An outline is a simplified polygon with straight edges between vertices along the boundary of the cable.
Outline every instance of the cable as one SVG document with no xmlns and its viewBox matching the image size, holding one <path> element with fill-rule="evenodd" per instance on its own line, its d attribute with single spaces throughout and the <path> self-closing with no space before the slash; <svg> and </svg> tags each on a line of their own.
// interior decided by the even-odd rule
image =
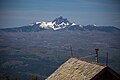
<svg viewBox="0 0 120 80">
<path fill-rule="evenodd" d="M 95 54 L 91 54 L 83 57 L 81 57 L 81 59 L 93 56 L 97 55 Z"/>
</svg>

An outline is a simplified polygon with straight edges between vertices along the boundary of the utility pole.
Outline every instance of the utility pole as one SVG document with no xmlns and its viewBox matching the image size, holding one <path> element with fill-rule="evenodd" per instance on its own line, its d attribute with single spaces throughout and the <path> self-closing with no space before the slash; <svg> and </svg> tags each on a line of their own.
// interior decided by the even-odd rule
<svg viewBox="0 0 120 80">
<path fill-rule="evenodd" d="M 72 48 L 72 46 L 70 46 L 71 56 L 72 57 L 73 57 Z"/>
<path fill-rule="evenodd" d="M 109 44 L 107 44 L 107 48 L 106 59 L 106 66 L 108 66 L 108 52 Z"/>
<path fill-rule="evenodd" d="M 106 66 L 108 66 L 108 52 L 107 50 L 106 57 Z"/>
<path fill-rule="evenodd" d="M 98 60 L 98 53 L 99 49 L 97 48 L 95 49 L 96 53 L 96 63 L 100 62 Z"/>
</svg>

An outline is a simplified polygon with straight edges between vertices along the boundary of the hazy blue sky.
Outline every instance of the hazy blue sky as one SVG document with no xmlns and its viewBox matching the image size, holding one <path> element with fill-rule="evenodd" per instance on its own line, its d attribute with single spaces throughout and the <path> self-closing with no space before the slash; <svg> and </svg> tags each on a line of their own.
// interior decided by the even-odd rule
<svg viewBox="0 0 120 80">
<path fill-rule="evenodd" d="M 23 26 L 36 21 L 51 21 L 55 18 L 59 17 L 60 16 L 64 16 L 62 17 L 68 18 L 68 20 L 77 24 L 87 25 L 88 24 L 105 25 L 113 25 L 120 28 L 120 0 L 0 0 L 0 28 L 7 27 L 18 27 Z"/>
</svg>

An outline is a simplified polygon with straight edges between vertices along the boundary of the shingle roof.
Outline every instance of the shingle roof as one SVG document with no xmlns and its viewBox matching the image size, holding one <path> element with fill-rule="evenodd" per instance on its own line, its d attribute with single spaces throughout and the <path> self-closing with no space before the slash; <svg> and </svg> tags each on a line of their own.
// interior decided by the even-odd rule
<svg viewBox="0 0 120 80">
<path fill-rule="evenodd" d="M 90 80 L 92 78 L 105 68 L 106 66 L 99 65 L 94 63 L 91 63 L 84 61 L 81 60 L 76 58 L 70 58 L 70 59 L 60 66 L 54 73 L 49 76 L 46 80 Z"/>
</svg>

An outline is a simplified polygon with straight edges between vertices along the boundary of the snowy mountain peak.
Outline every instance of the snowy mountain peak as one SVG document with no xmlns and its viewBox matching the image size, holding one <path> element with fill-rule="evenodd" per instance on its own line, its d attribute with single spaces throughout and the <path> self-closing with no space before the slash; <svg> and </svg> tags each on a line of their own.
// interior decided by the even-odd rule
<svg viewBox="0 0 120 80">
<path fill-rule="evenodd" d="M 54 26 L 54 28 L 57 28 L 54 30 L 62 29 L 68 26 L 72 25 L 72 23 L 71 23 L 66 19 L 68 18 L 64 18 L 61 16 L 57 18 L 52 21 L 52 22 Z"/>
<path fill-rule="evenodd" d="M 59 24 L 60 24 L 64 22 L 65 24 L 70 23 L 67 19 L 68 18 L 64 18 L 61 16 L 57 18 L 52 21 L 52 23 Z"/>
<path fill-rule="evenodd" d="M 71 23 L 66 19 L 68 18 L 64 18 L 61 16 L 57 18 L 50 22 L 36 22 L 30 25 L 31 26 L 35 25 L 33 26 L 39 26 L 40 28 L 47 29 L 51 29 L 55 30 L 62 29 L 68 26 L 75 25 L 77 24 Z"/>
</svg>

